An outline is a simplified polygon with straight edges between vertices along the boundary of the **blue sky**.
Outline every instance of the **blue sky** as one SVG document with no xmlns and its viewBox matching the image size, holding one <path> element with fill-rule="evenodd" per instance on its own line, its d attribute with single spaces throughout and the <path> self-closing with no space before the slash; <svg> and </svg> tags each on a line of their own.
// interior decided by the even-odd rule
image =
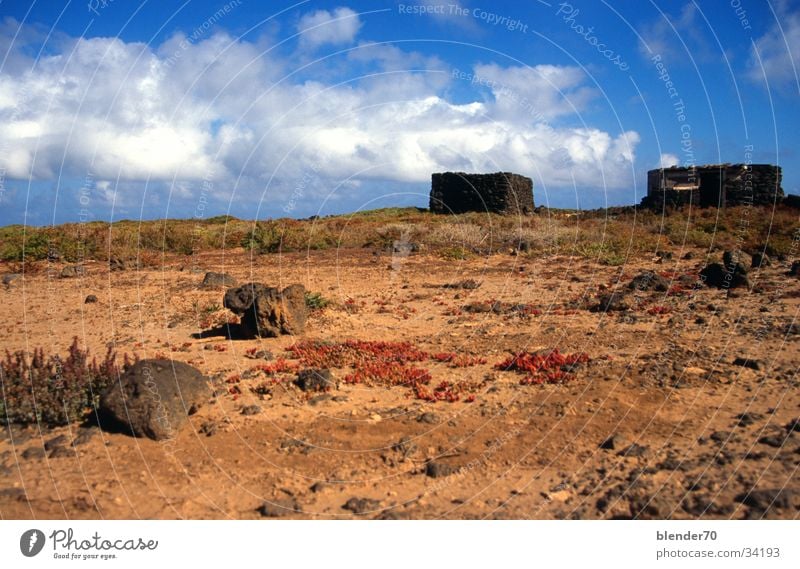
<svg viewBox="0 0 800 569">
<path fill-rule="evenodd" d="M 635 203 L 642 198 L 647 170 L 665 164 L 736 162 L 777 163 L 784 167 L 784 191 L 799 194 L 800 5 L 795 1 L 575 1 L 571 3 L 462 0 L 418 2 L 358 1 L 256 2 L 252 0 L 157 2 L 94 0 L 77 3 L 0 1 L 0 224 L 180 217 L 208 217 L 227 213 L 244 218 L 305 217 L 395 205 L 426 205 L 432 171 L 513 171 L 533 177 L 537 205 L 590 208 Z"/>
</svg>

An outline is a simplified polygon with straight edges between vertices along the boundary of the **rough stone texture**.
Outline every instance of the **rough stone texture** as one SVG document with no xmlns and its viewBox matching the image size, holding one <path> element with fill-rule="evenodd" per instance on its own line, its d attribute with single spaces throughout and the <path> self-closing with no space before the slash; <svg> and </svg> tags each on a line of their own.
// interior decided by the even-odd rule
<svg viewBox="0 0 800 569">
<path fill-rule="evenodd" d="M 299 372 L 294 383 L 303 391 L 327 391 L 337 386 L 335 381 L 329 369 L 306 369 Z"/>
<path fill-rule="evenodd" d="M 207 380 L 199 370 L 182 362 L 160 359 L 138 361 L 102 394 L 99 409 L 105 425 L 114 422 L 129 429 L 136 436 L 145 436 L 155 440 L 172 439 L 186 422 L 188 416 L 206 401 L 212 392 Z"/>
<path fill-rule="evenodd" d="M 648 172 L 648 194 L 642 201 L 642 206 L 659 210 L 672 207 L 680 207 L 689 205 L 703 207 L 718 207 L 742 205 L 770 205 L 783 201 L 784 193 L 781 186 L 782 172 L 780 167 L 767 164 L 720 164 L 694 167 L 676 167 L 655 169 Z"/>
<path fill-rule="evenodd" d="M 304 333 L 307 315 L 307 309 L 305 301 L 305 288 L 299 284 L 293 284 L 280 291 L 276 288 L 266 286 L 260 283 L 249 283 L 240 287 L 229 289 L 224 296 L 223 305 L 241 317 L 242 334 L 246 337 L 276 337 L 282 334 L 299 335 Z"/>
<path fill-rule="evenodd" d="M 501 172 L 490 174 L 447 173 L 433 173 L 430 197 L 430 211 L 437 213 L 491 212 L 504 214 L 527 215 L 534 212 L 533 184 L 530 178 L 508 172 Z"/>
<path fill-rule="evenodd" d="M 706 285 L 710 287 L 723 288 L 749 287 L 750 285 L 747 275 L 747 271 L 741 263 L 738 263 L 732 267 L 732 270 L 728 270 L 725 265 L 718 263 L 711 263 L 701 270 L 700 274 L 701 278 Z"/>
<path fill-rule="evenodd" d="M 21 275 L 16 273 L 8 273 L 10 274 L 5 274 L 2 278 L 2 284 L 6 286 L 8 289 L 13 282 L 21 277 Z"/>
<path fill-rule="evenodd" d="M 765 253 L 757 252 L 752 256 L 751 263 L 751 268 L 757 268 L 768 267 L 772 265 L 771 260 L 769 256 Z"/>
<path fill-rule="evenodd" d="M 234 287 L 238 284 L 236 279 L 232 276 L 225 273 L 207 272 L 204 277 L 202 284 L 204 288 Z"/>
<path fill-rule="evenodd" d="M 72 278 L 86 275 L 86 268 L 82 265 L 70 265 L 63 268 L 60 274 L 60 278 Z"/>
<path fill-rule="evenodd" d="M 643 291 L 655 291 L 664 292 L 669 289 L 669 280 L 652 271 L 644 271 L 632 279 L 628 286 L 629 289 Z"/>
</svg>

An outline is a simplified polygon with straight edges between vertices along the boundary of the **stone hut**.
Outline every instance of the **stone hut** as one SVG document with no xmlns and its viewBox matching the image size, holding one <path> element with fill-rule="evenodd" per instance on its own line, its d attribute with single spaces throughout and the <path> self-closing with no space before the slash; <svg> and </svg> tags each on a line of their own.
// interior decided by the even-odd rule
<svg viewBox="0 0 800 569">
<path fill-rule="evenodd" d="M 490 174 L 470 174 L 458 172 L 433 173 L 430 197 L 430 211 L 436 213 L 455 214 L 469 212 L 490 212 L 503 214 L 528 215 L 534 211 L 533 184 L 531 178 L 508 172 L 501 172 Z"/>
<path fill-rule="evenodd" d="M 770 205 L 783 199 L 784 194 L 781 186 L 782 176 L 781 167 L 767 164 L 720 164 L 691 167 L 675 167 L 655 169 L 648 172 L 647 196 L 642 200 L 642 206 L 660 210 L 666 207 L 679 207 L 689 205 L 701 207 L 720 207 L 742 205 Z"/>
</svg>

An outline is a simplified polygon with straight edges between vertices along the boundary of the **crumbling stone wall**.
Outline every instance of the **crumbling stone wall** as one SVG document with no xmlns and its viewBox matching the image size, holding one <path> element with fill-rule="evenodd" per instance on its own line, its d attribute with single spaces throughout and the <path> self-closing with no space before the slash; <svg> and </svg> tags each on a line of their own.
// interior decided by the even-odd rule
<svg viewBox="0 0 800 569">
<path fill-rule="evenodd" d="M 430 211 L 437 213 L 491 212 L 503 214 L 527 215 L 532 213 L 534 209 L 533 184 L 530 178 L 508 172 L 501 172 L 490 174 L 472 174 L 453 172 L 433 173 L 430 197 Z"/>
<path fill-rule="evenodd" d="M 660 210 L 666 207 L 677 207 L 688 205 L 707 207 L 719 207 L 743 205 L 769 205 L 782 201 L 784 194 L 781 186 L 782 176 L 781 167 L 767 164 L 721 164 L 692 167 L 675 167 L 652 170 L 648 172 L 648 194 L 642 201 L 642 206 Z"/>
</svg>

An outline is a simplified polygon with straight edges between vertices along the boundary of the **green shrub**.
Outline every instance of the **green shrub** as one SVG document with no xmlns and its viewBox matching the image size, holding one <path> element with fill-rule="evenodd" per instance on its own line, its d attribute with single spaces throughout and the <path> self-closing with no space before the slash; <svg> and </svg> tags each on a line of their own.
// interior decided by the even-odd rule
<svg viewBox="0 0 800 569">
<path fill-rule="evenodd" d="M 99 365 L 95 359 L 89 360 L 88 350 L 81 350 L 75 337 L 66 358 L 55 355 L 45 357 L 43 349 L 35 349 L 31 358 L 22 350 L 12 353 L 7 350 L 5 360 L 0 362 L 0 384 L 2 391 L 0 402 L 0 419 L 6 422 L 23 423 L 41 423 L 52 426 L 63 425 L 85 418 L 91 410 L 96 408 L 101 393 L 112 381 L 116 380 L 121 370 L 117 365 L 115 354 L 110 347 L 104 359 Z M 122 370 L 130 364 L 126 355 Z"/>
<path fill-rule="evenodd" d="M 325 308 L 331 304 L 329 300 L 325 298 L 319 293 L 306 292 L 305 297 L 305 301 L 306 307 L 310 310 L 320 310 Z"/>
</svg>

